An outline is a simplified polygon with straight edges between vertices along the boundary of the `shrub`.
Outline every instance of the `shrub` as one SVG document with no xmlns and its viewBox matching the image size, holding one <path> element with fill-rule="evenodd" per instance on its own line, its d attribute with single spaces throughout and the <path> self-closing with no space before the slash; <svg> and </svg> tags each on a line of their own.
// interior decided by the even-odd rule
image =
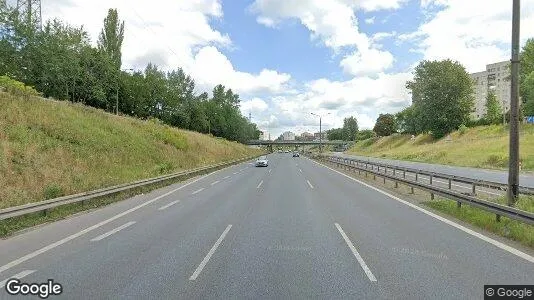
<svg viewBox="0 0 534 300">
<path fill-rule="evenodd" d="M 466 133 L 468 129 L 467 126 L 466 127 L 463 123 L 462 126 L 461 124 L 458 130 L 461 136 L 462 135 Z"/>
<path fill-rule="evenodd" d="M 63 190 L 59 185 L 55 184 L 51 184 L 51 185 L 46 186 L 44 190 L 44 197 L 47 201 L 47 199 L 51 199 L 63 196 L 64 195 Z"/>
<path fill-rule="evenodd" d="M 40 96 L 40 93 L 33 88 L 34 87 L 24 85 L 23 83 L 18 81 L 14 80 L 7 76 L 0 76 L 0 90 L 4 90 L 9 93 L 18 96 L 22 96 L 26 97 L 33 96 Z"/>
</svg>

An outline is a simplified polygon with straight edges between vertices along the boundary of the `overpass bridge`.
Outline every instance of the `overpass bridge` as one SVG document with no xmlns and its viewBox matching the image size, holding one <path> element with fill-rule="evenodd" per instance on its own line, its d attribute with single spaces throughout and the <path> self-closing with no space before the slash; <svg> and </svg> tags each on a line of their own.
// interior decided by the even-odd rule
<svg viewBox="0 0 534 300">
<path fill-rule="evenodd" d="M 321 141 L 308 141 L 286 140 L 251 140 L 246 142 L 247 145 L 267 146 L 270 152 L 273 152 L 273 146 L 293 146 L 297 150 L 300 146 L 315 145 L 319 145 L 321 149 L 322 145 L 328 145 L 341 146 L 347 148 L 353 142 L 345 141 L 338 141 L 340 140 L 333 141 L 329 140 Z"/>
</svg>

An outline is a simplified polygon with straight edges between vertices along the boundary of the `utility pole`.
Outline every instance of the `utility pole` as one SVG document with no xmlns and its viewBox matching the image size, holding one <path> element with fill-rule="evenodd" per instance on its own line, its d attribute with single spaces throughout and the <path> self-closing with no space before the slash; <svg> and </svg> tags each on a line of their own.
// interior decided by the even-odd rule
<svg viewBox="0 0 534 300">
<path fill-rule="evenodd" d="M 509 206 L 514 206 L 518 196 L 519 176 L 519 72 L 520 62 L 519 58 L 520 20 L 520 0 L 513 0 L 512 29 L 511 66 L 511 87 L 510 124 L 509 147 L 509 165 L 508 188 L 507 194 Z"/>
<path fill-rule="evenodd" d="M 322 153 L 322 116 L 319 115 L 314 113 L 311 113 L 311 114 L 316 116 L 319 117 L 320 123 L 319 130 L 320 128 L 319 137 L 319 152 Z M 326 114 L 328 115 L 331 113 Z"/>
</svg>

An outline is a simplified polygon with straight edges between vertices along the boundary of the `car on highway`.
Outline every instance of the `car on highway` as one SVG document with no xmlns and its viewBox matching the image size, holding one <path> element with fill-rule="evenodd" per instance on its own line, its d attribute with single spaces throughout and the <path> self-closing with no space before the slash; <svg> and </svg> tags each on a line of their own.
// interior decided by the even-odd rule
<svg viewBox="0 0 534 300">
<path fill-rule="evenodd" d="M 268 165 L 268 161 L 266 156 L 263 156 L 259 157 L 256 161 L 255 166 L 258 167 L 267 167 Z"/>
<path fill-rule="evenodd" d="M 293 152 L 293 157 L 299 157 L 299 153 L 297 152 Z"/>
<path fill-rule="evenodd" d="M 285 153 L 289 153 L 289 150 L 285 150 Z"/>
</svg>

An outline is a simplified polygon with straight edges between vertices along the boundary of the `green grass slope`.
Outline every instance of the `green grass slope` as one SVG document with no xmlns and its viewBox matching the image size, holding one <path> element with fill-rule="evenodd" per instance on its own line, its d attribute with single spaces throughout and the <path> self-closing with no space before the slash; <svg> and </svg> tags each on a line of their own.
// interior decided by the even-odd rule
<svg viewBox="0 0 534 300">
<path fill-rule="evenodd" d="M 20 98 L 0 91 L 0 208 L 12 206 L 128 182 L 219 162 L 232 160 L 262 152 L 241 144 L 163 125 L 156 121 L 144 121 L 128 117 L 112 115 L 96 109 L 79 105 L 33 97 Z"/>
<path fill-rule="evenodd" d="M 498 169 L 508 168 L 508 149 L 509 145 L 508 138 L 509 128 L 501 125 L 493 125 L 470 128 L 463 133 L 457 131 L 451 134 L 451 141 L 446 138 L 434 141 L 430 135 L 419 135 L 413 142 L 410 135 L 395 135 L 386 137 L 369 139 L 357 143 L 346 153 L 375 157 L 443 164 L 451 165 Z M 520 155 L 523 170 L 534 170 L 534 125 L 528 124 L 521 124 L 520 139 Z"/>
</svg>

